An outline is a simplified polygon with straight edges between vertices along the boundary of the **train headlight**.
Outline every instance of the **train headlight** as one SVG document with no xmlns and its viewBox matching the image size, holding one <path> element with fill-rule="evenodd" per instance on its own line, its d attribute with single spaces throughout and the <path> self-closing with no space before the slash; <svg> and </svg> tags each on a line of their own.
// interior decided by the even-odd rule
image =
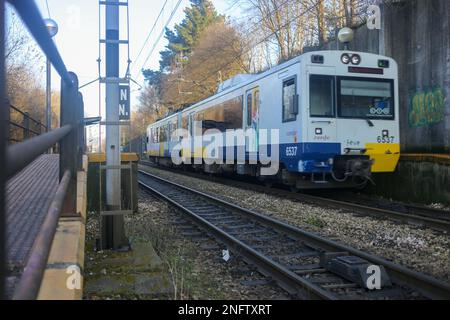
<svg viewBox="0 0 450 320">
<path fill-rule="evenodd" d="M 341 59 L 342 63 L 347 64 L 349 64 L 351 60 L 350 56 L 347 54 L 343 54 L 341 57 Z"/>
<path fill-rule="evenodd" d="M 356 54 L 352 56 L 351 59 L 352 64 L 357 65 L 359 65 L 361 62 L 361 57 L 358 55 Z"/>
</svg>

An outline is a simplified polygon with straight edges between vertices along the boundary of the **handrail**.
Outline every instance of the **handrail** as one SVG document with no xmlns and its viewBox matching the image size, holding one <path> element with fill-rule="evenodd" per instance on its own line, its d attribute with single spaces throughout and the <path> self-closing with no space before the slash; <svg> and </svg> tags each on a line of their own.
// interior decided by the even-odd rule
<svg viewBox="0 0 450 320">
<path fill-rule="evenodd" d="M 29 258 L 13 297 L 14 300 L 33 300 L 37 298 L 46 266 L 54 236 L 56 232 L 58 221 L 62 211 L 64 200 L 66 196 L 71 178 L 71 174 L 68 169 L 64 174 L 63 178 L 57 189 L 54 199 L 49 208 L 43 224 L 35 241 Z"/>
<path fill-rule="evenodd" d="M 72 85 L 72 78 L 70 77 L 65 65 L 54 43 L 49 34 L 39 10 L 34 0 L 8 0 L 16 9 L 19 14 L 40 47 L 51 62 L 53 66 L 67 85 Z"/>
<path fill-rule="evenodd" d="M 7 101 L 5 97 L 4 32 L 4 5 L 6 1 L 13 5 L 31 34 L 61 77 L 61 99 L 60 128 L 10 146 L 5 146 L 8 130 L 0 130 L 0 299 L 4 299 L 4 291 L 6 275 L 5 236 L 6 232 L 5 191 L 5 183 L 21 170 L 54 145 L 59 142 L 60 158 L 59 156 L 60 184 L 28 259 L 18 287 L 15 290 L 14 299 L 33 299 L 37 297 L 63 205 L 66 210 L 76 210 L 76 197 L 66 197 L 67 191 L 76 192 L 76 172 L 81 168 L 84 139 L 84 102 L 78 87 L 78 79 L 75 73 L 68 72 L 59 53 L 44 24 L 43 19 L 34 0 L 5 0 L 0 0 L 0 101 Z M 24 129 L 27 134 L 31 132 L 36 133 L 28 128 L 29 119 L 38 124 L 40 123 L 7 102 L 0 110 L 0 129 L 11 123 L 9 116 L 10 109 L 8 105 L 22 114 L 26 123 L 17 125 Z"/>
<path fill-rule="evenodd" d="M 6 153 L 6 157 L 7 179 L 9 179 L 33 161 L 39 156 L 70 133 L 73 129 L 73 125 L 65 125 L 64 127 L 56 129 L 52 131 L 25 141 L 19 144 L 16 144 L 8 147 Z"/>
</svg>

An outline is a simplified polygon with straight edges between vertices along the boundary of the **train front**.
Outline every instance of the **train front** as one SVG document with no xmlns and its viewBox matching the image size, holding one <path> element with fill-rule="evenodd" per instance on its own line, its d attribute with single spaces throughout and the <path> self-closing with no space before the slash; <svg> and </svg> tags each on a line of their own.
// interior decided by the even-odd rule
<svg viewBox="0 0 450 320">
<path fill-rule="evenodd" d="M 394 172 L 400 157 L 400 144 L 398 78 L 397 63 L 392 59 L 379 55 L 345 50 L 312 53 L 304 59 L 305 74 L 309 95 L 304 102 L 307 106 L 306 129 L 306 139 L 314 149 L 315 157 L 310 165 L 314 167 L 313 179 L 320 181 L 321 173 L 336 183 L 351 185 L 363 185 L 370 181 L 373 173 L 381 173 Z"/>
</svg>

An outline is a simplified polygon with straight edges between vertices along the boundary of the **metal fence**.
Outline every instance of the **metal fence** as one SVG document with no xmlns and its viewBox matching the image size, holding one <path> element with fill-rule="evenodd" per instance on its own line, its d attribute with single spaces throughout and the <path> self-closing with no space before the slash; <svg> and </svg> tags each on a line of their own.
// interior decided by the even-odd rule
<svg viewBox="0 0 450 320">
<path fill-rule="evenodd" d="M 61 109 L 60 128 L 30 138 L 24 141 L 11 145 L 7 145 L 9 127 L 9 105 L 5 104 L 0 109 L 0 122 L 8 125 L 0 125 L 0 299 L 5 299 L 6 255 L 6 234 L 5 185 L 8 180 L 42 154 L 58 143 L 60 151 L 60 183 L 56 193 L 34 245 L 23 272 L 19 283 L 15 290 L 13 299 L 33 299 L 37 297 L 60 215 L 63 207 L 76 213 L 76 172 L 82 168 L 82 154 L 84 150 L 84 109 L 82 96 L 78 91 L 78 80 L 75 74 L 67 71 L 62 59 L 44 24 L 36 3 L 32 0 L 8 0 L 14 7 L 29 31 L 61 77 Z M 5 29 L 5 0 L 0 0 L 0 101 L 5 101 L 5 63 L 4 59 Z M 31 133 L 30 129 L 20 124 L 27 132 Z"/>
<path fill-rule="evenodd" d="M 146 136 L 144 135 L 145 136 L 140 136 L 133 139 L 128 142 L 127 144 L 123 146 L 123 152 L 136 153 L 142 159 L 145 157 L 147 145 L 146 147 Z"/>
<path fill-rule="evenodd" d="M 9 106 L 9 120 L 7 121 L 9 124 L 9 128 L 7 140 L 8 143 L 16 143 L 21 142 L 32 137 L 40 135 L 43 133 L 47 132 L 47 126 L 42 123 L 29 115 L 29 113 L 21 111 L 20 109 L 10 104 L 6 100 L 6 106 L 10 105 Z M 18 114 L 21 121 L 17 122 L 11 120 L 11 115 L 15 113 Z"/>
</svg>

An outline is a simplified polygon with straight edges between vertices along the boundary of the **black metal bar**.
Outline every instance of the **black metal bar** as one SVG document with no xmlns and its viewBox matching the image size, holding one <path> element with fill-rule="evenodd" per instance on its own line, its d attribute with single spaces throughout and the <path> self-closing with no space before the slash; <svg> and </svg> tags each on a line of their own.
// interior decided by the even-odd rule
<svg viewBox="0 0 450 320">
<path fill-rule="evenodd" d="M 36 159 L 37 156 L 44 153 L 51 147 L 72 132 L 73 125 L 67 125 L 63 127 L 25 141 L 19 144 L 16 144 L 8 147 L 6 153 L 6 170 L 3 170 L 4 166 L 2 166 L 2 172 L 6 172 L 6 179 L 10 178 L 29 164 Z"/>
<path fill-rule="evenodd" d="M 71 173 L 67 169 L 59 185 L 54 198 L 48 210 L 45 220 L 35 241 L 29 258 L 13 297 L 14 300 L 33 300 L 37 298 L 50 251 L 58 223 L 69 186 L 71 178 Z"/>
<path fill-rule="evenodd" d="M 57 49 L 57 48 L 50 36 L 39 10 L 34 0 L 8 0 L 16 9 L 19 14 L 40 47 L 51 62 L 54 67 L 66 84 L 70 86 L 72 80 Z"/>
<path fill-rule="evenodd" d="M 11 128 L 10 127 L 11 121 L 10 116 L 11 116 L 9 108 L 8 110 L 6 110 L 5 109 L 5 114 L 6 120 L 5 122 L 6 126 L 5 126 L 7 129 L 5 131 L 6 136 L 4 140 L 8 142 L 8 145 L 11 140 L 10 136 L 10 132 Z M 9 100 L 6 97 L 4 107 L 7 109 L 7 106 L 10 106 Z"/>
<path fill-rule="evenodd" d="M 6 144 L 7 130 L 9 130 L 9 126 L 4 125 L 0 125 L 0 201 L 0 297 L 1 301 L 5 297 L 4 290 L 6 274 L 6 235 L 5 237 L 6 229 L 5 199 L 6 167 L 5 154 Z M 4 0 L 0 0 L 0 101 L 5 102 L 5 80 L 4 51 L 5 41 L 4 37 L 5 23 L 4 18 L 5 14 L 4 7 Z M 5 123 L 9 117 L 9 109 L 5 105 L 0 108 L 0 123 L 5 124 Z"/>
<path fill-rule="evenodd" d="M 30 127 L 29 126 L 29 118 L 28 113 L 25 113 L 25 116 L 23 118 L 23 129 L 24 127 L 23 134 L 24 140 L 25 140 L 29 138 Z"/>
<path fill-rule="evenodd" d="M 41 134 L 41 132 L 38 132 L 23 126 L 23 125 L 18 124 L 10 121 L 9 124 L 20 129 L 23 129 L 24 132 L 27 131 L 30 133 L 31 133 L 37 136 Z"/>
<path fill-rule="evenodd" d="M 88 126 L 98 124 L 102 119 L 102 117 L 93 117 L 89 118 L 84 118 L 84 122 L 85 126 Z"/>
</svg>

